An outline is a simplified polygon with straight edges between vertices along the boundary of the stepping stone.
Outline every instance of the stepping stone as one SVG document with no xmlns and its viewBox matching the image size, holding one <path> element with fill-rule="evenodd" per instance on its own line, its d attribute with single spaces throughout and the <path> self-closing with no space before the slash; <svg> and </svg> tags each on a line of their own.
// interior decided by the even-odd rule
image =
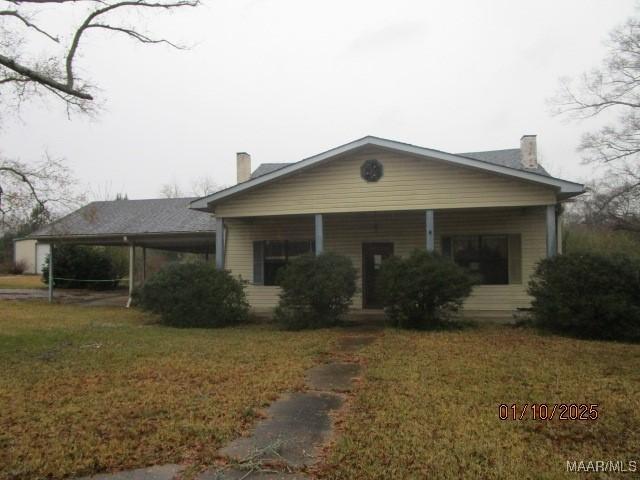
<svg viewBox="0 0 640 480">
<path fill-rule="evenodd" d="M 250 472 L 246 470 L 231 469 L 229 470 L 213 470 L 205 472 L 196 477 L 199 480 L 309 480 L 311 477 L 298 473 L 265 472 L 255 471 L 257 472 Z"/>
<path fill-rule="evenodd" d="M 266 412 L 268 418 L 259 423 L 250 437 L 239 438 L 220 450 L 220 454 L 242 462 L 247 460 L 279 463 L 283 462 L 294 468 L 311 465 L 316 461 L 315 454 L 316 448 L 329 439 L 332 425 L 329 413 L 341 406 L 342 400 L 340 396 L 328 393 L 307 392 L 305 393 L 293 393 L 285 395 L 271 405 Z"/>
<path fill-rule="evenodd" d="M 178 474 L 182 467 L 174 464 L 168 464 L 166 465 L 160 465 L 144 468 L 120 472 L 99 474 L 78 479 L 79 480 L 171 480 Z"/>
<path fill-rule="evenodd" d="M 328 363 L 314 367 L 307 371 L 307 386 L 313 390 L 327 391 L 346 392 L 351 391 L 353 384 L 352 379 L 358 375 L 361 369 L 360 365 L 353 363 Z"/>
<path fill-rule="evenodd" d="M 347 336 L 340 339 L 338 346 L 338 351 L 345 352 L 353 352 L 358 350 L 365 346 L 370 344 L 374 342 L 376 338 L 375 336 Z"/>
</svg>

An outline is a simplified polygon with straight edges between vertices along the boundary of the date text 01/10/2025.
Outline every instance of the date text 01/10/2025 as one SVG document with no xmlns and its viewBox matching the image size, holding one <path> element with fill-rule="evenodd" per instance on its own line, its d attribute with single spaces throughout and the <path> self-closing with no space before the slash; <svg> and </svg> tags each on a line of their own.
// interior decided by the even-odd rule
<svg viewBox="0 0 640 480">
<path fill-rule="evenodd" d="M 556 418 L 559 420 L 566 420 L 593 421 L 597 420 L 599 415 L 598 404 L 538 404 L 534 403 L 521 405 L 515 404 L 500 404 L 498 408 L 498 415 L 500 420 L 552 420 Z"/>
</svg>

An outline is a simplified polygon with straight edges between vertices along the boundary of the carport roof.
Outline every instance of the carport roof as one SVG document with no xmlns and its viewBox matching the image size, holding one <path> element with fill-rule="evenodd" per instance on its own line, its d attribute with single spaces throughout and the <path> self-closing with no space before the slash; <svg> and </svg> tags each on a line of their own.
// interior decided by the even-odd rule
<svg viewBox="0 0 640 480">
<path fill-rule="evenodd" d="M 132 241 L 155 248 L 190 250 L 189 245 L 197 246 L 199 251 L 207 244 L 212 244 L 211 238 L 215 232 L 215 218 L 211 215 L 190 209 L 189 204 L 196 198 L 176 198 L 171 199 L 120 200 L 93 202 L 42 228 L 33 233 L 28 237 L 43 241 L 63 240 L 78 243 L 101 245 L 122 245 Z"/>
</svg>

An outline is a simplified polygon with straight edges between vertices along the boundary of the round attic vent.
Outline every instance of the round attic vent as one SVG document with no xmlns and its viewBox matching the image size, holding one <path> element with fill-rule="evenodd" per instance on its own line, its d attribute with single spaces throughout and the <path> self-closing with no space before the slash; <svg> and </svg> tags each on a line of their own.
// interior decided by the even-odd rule
<svg viewBox="0 0 640 480">
<path fill-rule="evenodd" d="M 383 175 L 383 166 L 378 160 L 374 159 L 370 159 L 362 163 L 361 169 L 361 176 L 365 181 L 370 182 L 375 182 L 379 180 Z"/>
</svg>

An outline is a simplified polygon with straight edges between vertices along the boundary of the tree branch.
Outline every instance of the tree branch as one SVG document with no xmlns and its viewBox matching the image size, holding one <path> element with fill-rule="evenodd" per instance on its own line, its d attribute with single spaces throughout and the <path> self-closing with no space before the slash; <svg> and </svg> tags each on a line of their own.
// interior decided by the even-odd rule
<svg viewBox="0 0 640 480">
<path fill-rule="evenodd" d="M 29 78 L 41 84 L 52 88 L 58 90 L 71 96 L 87 100 L 93 100 L 93 97 L 89 94 L 80 90 L 75 89 L 67 83 L 63 83 L 40 73 L 28 67 L 19 64 L 14 60 L 5 56 L 0 53 L 0 64 L 19 74 Z"/>
<path fill-rule="evenodd" d="M 150 3 L 143 0 L 132 0 L 115 3 L 96 10 L 87 16 L 87 17 L 77 30 L 74 36 L 66 59 L 67 87 L 72 88 L 74 83 L 73 68 L 73 61 L 81 38 L 84 32 L 92 26 L 92 21 L 101 15 L 120 8 L 132 6 L 150 8 L 162 8 L 167 9 L 188 6 L 194 7 L 199 4 L 199 0 L 180 0 L 175 2 L 163 3 Z"/>
<path fill-rule="evenodd" d="M 0 79 L 0 85 L 3 84 L 12 82 L 21 83 L 27 83 L 32 81 L 32 80 L 25 77 L 7 77 Z"/>
<path fill-rule="evenodd" d="M 19 5 L 20 4 L 43 4 L 54 3 L 58 4 L 65 3 L 76 3 L 82 1 L 91 1 L 95 2 L 104 3 L 103 0 L 5 0 L 13 4 Z"/>
<path fill-rule="evenodd" d="M 36 190 L 36 189 L 32 183 L 27 177 L 24 173 L 12 167 L 0 166 L 0 172 L 7 172 L 12 174 L 19 178 L 22 182 L 26 184 L 30 190 L 33 197 L 40 206 L 44 208 L 46 201 L 41 201 Z"/>
<path fill-rule="evenodd" d="M 11 16 L 16 18 L 22 21 L 27 27 L 31 28 L 44 35 L 55 42 L 59 43 L 59 39 L 53 36 L 40 28 L 36 25 L 32 23 L 18 12 L 14 10 L 5 10 L 0 12 L 0 16 Z"/>
<path fill-rule="evenodd" d="M 181 49 L 185 48 L 164 39 L 157 39 L 136 30 L 135 26 L 127 26 L 111 25 L 105 17 L 108 13 L 128 7 L 148 9 L 171 9 L 187 6 L 196 7 L 201 0 L 4 0 L 19 7 L 0 10 L 0 18 L 17 18 L 28 28 L 45 36 L 50 40 L 60 43 L 58 37 L 37 26 L 28 15 L 20 9 L 27 4 L 60 4 L 84 1 L 94 2 L 98 4 L 85 13 L 82 22 L 72 34 L 70 44 L 61 58 L 55 54 L 40 62 L 23 61 L 16 47 L 23 42 L 19 35 L 14 38 L 13 32 L 7 31 L 7 38 L 3 37 L 0 41 L 12 53 L 0 52 L 0 86 L 14 84 L 15 90 L 14 94 L 20 101 L 26 93 L 33 94 L 42 89 L 53 94 L 64 101 L 68 108 L 79 108 L 83 111 L 88 111 L 88 101 L 93 100 L 89 87 L 74 75 L 74 64 L 84 34 L 89 28 L 101 29 L 124 34 L 144 44 L 159 44 L 164 43 L 174 48 Z M 32 84 L 33 88 L 27 91 L 26 86 Z"/>
<path fill-rule="evenodd" d="M 123 33 L 143 43 L 156 44 L 161 43 L 165 43 L 177 49 L 184 49 L 185 47 L 180 46 L 173 43 L 165 39 L 153 39 L 134 30 L 121 27 L 116 27 L 104 24 L 91 24 L 86 28 L 100 28 L 114 31 Z"/>
</svg>

